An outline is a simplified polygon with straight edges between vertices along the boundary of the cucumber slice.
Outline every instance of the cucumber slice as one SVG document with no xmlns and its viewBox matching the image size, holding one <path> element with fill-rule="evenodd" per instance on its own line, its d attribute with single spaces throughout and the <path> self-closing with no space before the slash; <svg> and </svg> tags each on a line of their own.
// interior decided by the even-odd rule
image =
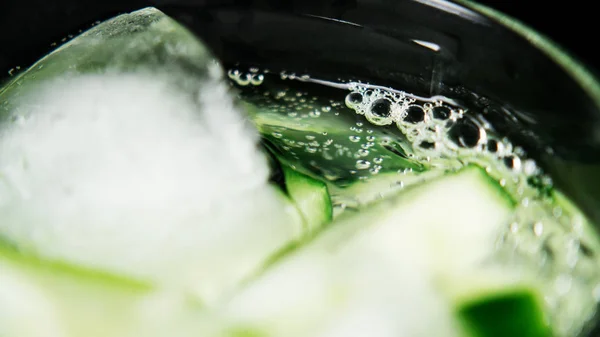
<svg viewBox="0 0 600 337">
<path fill-rule="evenodd" d="M 413 152 L 408 142 L 396 141 L 403 138 L 397 129 L 381 127 L 370 129 L 367 122 L 362 116 L 358 116 L 349 109 L 342 106 L 331 107 L 325 102 L 314 101 L 310 103 L 311 108 L 294 105 L 274 98 L 277 88 L 269 88 L 270 96 L 257 95 L 243 96 L 251 119 L 261 134 L 271 145 L 273 151 L 279 160 L 295 167 L 303 173 L 328 178 L 332 183 L 343 185 L 381 173 L 403 170 L 424 171 L 427 167 L 408 156 Z M 278 107 L 290 104 L 285 111 L 292 111 L 297 117 L 291 117 L 280 112 Z M 365 126 L 359 128 L 357 124 Z"/>
<path fill-rule="evenodd" d="M 198 306 L 184 300 L 159 291 L 153 291 L 150 287 L 129 280 L 79 269 L 64 265 L 50 264 L 0 248 L 0 334 L 4 337 L 75 337 L 79 336 L 100 337 L 144 337 L 149 336 L 162 337 L 156 330 L 175 329 L 177 336 L 189 336 L 187 319 L 192 315 L 199 315 L 200 311 Z"/>
<path fill-rule="evenodd" d="M 473 337 L 504 337 L 508 336 L 531 337 L 548 337 L 552 336 L 551 330 L 544 315 L 539 295 L 529 289 L 522 289 L 518 290 L 511 290 L 499 292 L 495 292 L 461 304 L 458 309 L 460 318 L 464 321 Z"/>
<path fill-rule="evenodd" d="M 416 187 L 406 189 L 404 193 L 384 200 L 355 215 L 345 213 L 315 239 L 303 247 L 291 252 L 236 294 L 221 310 L 232 326 L 245 327 L 250 331 L 260 331 L 263 336 L 344 336 L 351 331 L 369 331 L 369 336 L 462 336 L 466 333 L 458 325 L 454 312 L 456 303 L 443 295 L 437 284 L 440 275 L 459 277 L 468 283 L 468 274 L 483 260 L 492 254 L 495 236 L 511 214 L 513 206 L 500 187 L 479 168 L 467 168 L 458 173 L 447 175 Z M 435 212 L 436 205 L 443 205 L 444 212 Z"/>
<path fill-rule="evenodd" d="M 405 189 L 413 185 L 420 184 L 432 179 L 442 176 L 445 172 L 442 170 L 431 170 L 423 172 L 407 171 L 402 173 L 394 172 L 382 173 L 363 180 L 359 180 L 343 186 L 339 186 L 335 184 L 329 184 L 329 188 L 331 196 L 340 207 L 336 216 L 340 214 L 345 209 L 362 209 L 367 206 L 382 199 L 401 193 Z"/>
<path fill-rule="evenodd" d="M 282 168 L 284 175 L 285 182 L 288 194 L 298 208 L 304 219 L 304 223 L 307 228 L 305 229 L 306 233 L 314 232 L 332 220 L 332 205 L 326 184 L 299 172 L 289 166 L 283 165 Z"/>
</svg>

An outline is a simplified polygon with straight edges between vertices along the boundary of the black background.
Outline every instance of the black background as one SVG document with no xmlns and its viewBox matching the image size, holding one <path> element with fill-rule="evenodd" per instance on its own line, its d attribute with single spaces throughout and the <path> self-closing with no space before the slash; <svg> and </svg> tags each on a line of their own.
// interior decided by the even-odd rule
<svg viewBox="0 0 600 337">
<path fill-rule="evenodd" d="M 595 10 L 594 1 L 547 1 L 525 0 L 480 0 L 479 2 L 491 6 L 522 21 L 561 45 L 578 58 L 596 70 L 600 70 L 600 49 L 597 44 L 600 40 L 600 19 L 599 12 Z"/>
<path fill-rule="evenodd" d="M 175 0 L 0 0 L 0 74 L 0 78 L 11 68 L 17 66 L 25 67 L 35 61 L 41 54 L 50 50 L 49 42 L 58 41 L 69 33 L 77 34 L 77 29 L 73 31 L 66 17 L 76 17 L 83 22 L 90 23 L 98 18 L 98 13 L 133 10 L 150 2 L 159 3 L 171 3 Z M 595 45 L 600 39 L 600 21 L 594 7 L 594 1 L 582 1 L 496 0 L 479 0 L 479 2 L 500 10 L 526 23 L 554 40 L 592 68 L 600 69 L 600 50 Z M 324 4 L 340 2 L 342 0 L 318 0 Z M 22 20 L 26 16 L 30 20 Z M 19 49 L 19 54 L 13 51 Z"/>
</svg>

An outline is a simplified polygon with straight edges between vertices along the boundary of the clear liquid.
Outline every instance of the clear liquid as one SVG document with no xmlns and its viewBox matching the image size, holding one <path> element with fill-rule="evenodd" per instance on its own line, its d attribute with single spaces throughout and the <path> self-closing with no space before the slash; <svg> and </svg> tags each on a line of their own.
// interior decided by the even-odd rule
<svg viewBox="0 0 600 337">
<path fill-rule="evenodd" d="M 580 331 L 582 317 L 592 318 L 600 295 L 600 274 L 589 232 L 582 230 L 584 220 L 579 212 L 561 207 L 556 201 L 551 177 L 544 173 L 522 148 L 500 133 L 478 112 L 465 109 L 448 97 L 419 97 L 399 90 L 354 82 L 329 82 L 288 73 L 273 74 L 253 68 L 249 73 L 234 68 L 228 72 L 231 84 L 239 90 L 239 98 L 248 104 L 251 118 L 258 128 L 267 149 L 279 160 L 328 184 L 335 207 L 335 216 L 350 211 L 356 211 L 409 186 L 418 184 L 468 165 L 480 166 L 508 192 L 516 204 L 513 217 L 497 235 L 496 247 L 490 250 L 489 261 L 482 261 L 481 266 L 500 264 L 543 280 L 544 301 L 557 335 L 572 336 Z"/>
<path fill-rule="evenodd" d="M 358 212 L 376 201 L 428 180 L 469 165 L 480 165 L 507 190 L 517 204 L 513 218 L 497 235 L 496 247 L 490 250 L 489 261 L 482 261 L 482 269 L 488 264 L 501 264 L 543 280 L 546 308 L 558 336 L 573 336 L 579 333 L 582 321 L 592 317 L 600 295 L 600 274 L 594 246 L 584 224 L 585 220 L 576 212 L 558 206 L 552 196 L 553 186 L 551 177 L 545 174 L 523 149 L 502 134 L 477 111 L 469 110 L 447 97 L 420 97 L 399 90 L 352 82 L 329 82 L 291 73 L 273 73 L 250 66 L 247 71 L 235 68 L 228 70 L 232 85 L 239 89 L 239 98 L 248 104 L 250 117 L 261 133 L 263 144 L 273 156 L 299 170 L 325 182 L 328 186 L 335 206 L 335 217 L 347 212 Z"/>
</svg>

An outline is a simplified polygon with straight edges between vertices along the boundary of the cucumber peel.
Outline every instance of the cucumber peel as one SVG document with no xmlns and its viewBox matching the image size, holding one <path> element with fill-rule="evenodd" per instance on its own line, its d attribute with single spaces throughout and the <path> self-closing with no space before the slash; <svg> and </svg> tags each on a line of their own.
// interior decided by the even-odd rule
<svg viewBox="0 0 600 337">
<path fill-rule="evenodd" d="M 544 314 L 539 296 L 529 289 L 521 289 L 492 293 L 459 305 L 458 314 L 474 337 L 505 337 L 509 336 L 530 337 L 551 337 L 552 333 Z"/>
<path fill-rule="evenodd" d="M 11 328 L 10 321 L 6 332 L 0 327 L 3 336 L 14 337 L 24 337 L 20 333 L 25 333 L 26 337 L 59 336 L 88 336 L 92 337 L 113 336 L 136 336 L 135 331 L 139 322 L 135 322 L 135 314 L 142 302 L 151 292 L 151 288 L 139 283 L 115 277 L 58 264 L 48 263 L 10 251 L 0 250 L 0 287 L 6 292 L 12 292 L 15 299 L 13 302 L 0 294 L 0 312 L 13 312 L 14 318 L 40 321 L 51 320 L 54 331 L 37 331 L 31 328 L 24 332 L 24 327 L 17 324 Z M 16 286 L 10 279 L 18 280 L 20 286 Z M 26 302 L 21 305 L 17 302 Z M 20 325 L 25 324 L 21 320 Z"/>
<path fill-rule="evenodd" d="M 412 151 L 409 143 L 398 141 L 397 130 L 378 128 L 367 131 L 361 129 L 360 134 L 351 129 L 358 130 L 355 125 L 357 116 L 343 107 L 336 107 L 326 112 L 311 116 L 309 111 L 298 112 L 298 117 L 292 118 L 274 110 L 273 106 L 280 102 L 251 102 L 243 102 L 250 118 L 263 137 L 269 142 L 272 151 L 280 161 L 293 166 L 303 173 L 325 177 L 333 183 L 340 185 L 351 184 L 362 177 L 369 177 L 373 175 L 369 169 L 357 169 L 357 160 L 365 160 L 371 163 L 371 169 L 381 166 L 381 172 L 395 172 L 406 169 L 421 172 L 426 170 L 426 166 L 409 157 Z M 315 110 L 319 111 L 321 102 L 314 102 Z"/>
<path fill-rule="evenodd" d="M 419 335 L 419 329 L 424 329 L 437 336 L 464 336 L 463 331 L 453 323 L 456 319 L 454 311 L 457 302 L 445 295 L 445 290 L 436 282 L 442 275 L 456 277 L 474 269 L 488 254 L 496 234 L 512 210 L 512 205 L 490 180 L 482 169 L 471 167 L 448 174 L 420 185 L 407 188 L 401 193 L 375 203 L 360 213 L 344 213 L 312 240 L 300 246 L 291 247 L 286 254 L 233 295 L 223 308 L 224 314 L 233 326 L 244 326 L 254 331 L 261 331 L 266 336 L 297 336 L 318 335 L 325 324 L 334 324 L 331 329 L 343 331 L 357 320 L 378 317 L 378 324 L 384 331 L 394 331 L 395 335 Z M 431 210 L 442 201 L 446 212 L 440 213 Z M 432 328 L 424 320 L 434 319 L 440 327 Z M 395 303 L 393 309 L 383 303 Z"/>
<path fill-rule="evenodd" d="M 282 165 L 287 192 L 292 200 L 296 205 L 303 217 L 307 233 L 315 231 L 332 220 L 332 204 L 326 184 L 318 180 L 312 178 L 286 165 Z"/>
</svg>

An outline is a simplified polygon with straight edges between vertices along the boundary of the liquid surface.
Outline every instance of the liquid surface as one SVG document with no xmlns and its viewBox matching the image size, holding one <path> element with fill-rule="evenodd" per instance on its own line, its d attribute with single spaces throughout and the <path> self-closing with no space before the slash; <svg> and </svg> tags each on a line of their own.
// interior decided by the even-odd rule
<svg viewBox="0 0 600 337">
<path fill-rule="evenodd" d="M 557 336 L 574 336 L 580 334 L 586 321 L 593 317 L 600 295 L 599 244 L 586 219 L 553 185 L 552 178 L 543 172 L 521 147 L 501 133 L 477 111 L 467 109 L 450 97 L 421 97 L 393 88 L 349 81 L 330 82 L 288 72 L 275 73 L 253 66 L 228 69 L 227 75 L 261 136 L 262 145 L 276 160 L 271 162 L 271 172 L 278 170 L 276 162 L 284 163 L 327 184 L 334 204 L 334 217 L 354 212 L 360 212 L 379 200 L 470 165 L 484 168 L 515 206 L 512 217 L 496 234 L 494 247 L 490 247 L 489 256 L 476 267 L 482 270 L 500 266 L 524 279 L 535 279 L 543 294 L 546 313 Z M 121 55 L 120 49 L 137 50 L 132 56 L 107 62 L 120 71 L 147 62 L 154 66 L 175 60 L 174 68 L 169 68 L 171 77 L 182 61 L 203 59 L 184 57 L 191 51 L 203 53 L 182 42 L 175 45 L 155 39 L 154 33 L 144 35 L 150 43 L 139 43 L 140 39 L 116 39 L 111 48 L 100 48 L 108 55 L 89 53 L 89 62 L 82 62 L 77 71 L 104 71 L 103 57 Z M 215 110 L 200 124 L 209 126 L 215 145 L 203 153 L 212 158 L 239 152 L 241 147 L 249 147 L 248 153 L 258 152 L 246 137 L 230 138 L 243 122 L 219 113 L 218 103 L 227 101 L 209 91 L 203 91 Z M 261 156 L 257 171 L 242 161 L 223 161 L 229 165 L 214 165 L 215 173 L 203 175 L 202 187 L 211 186 L 214 192 L 225 192 L 223 185 L 238 188 L 253 181 L 236 170 L 259 175 L 260 182 L 266 182 L 269 169 Z M 146 91 L 158 102 L 146 101 L 134 104 L 146 108 L 139 117 L 130 114 L 131 129 L 144 130 L 137 122 L 150 127 L 147 142 L 127 130 L 125 143 L 164 144 L 155 137 L 167 123 L 148 114 L 168 99 L 161 96 L 166 90 Z M 52 148 L 67 148 L 35 139 L 50 129 L 43 125 L 29 134 L 24 144 L 41 146 L 48 162 L 54 159 Z M 189 181 L 207 169 L 207 158 L 198 158 L 194 165 L 185 164 L 193 154 L 182 154 L 180 164 L 171 167 L 190 173 Z M 28 80 L 57 74 L 72 68 L 71 59 L 63 58 L 55 70 L 39 67 Z M 57 116 L 46 114 L 51 126 L 58 120 L 82 117 L 80 110 L 59 108 Z M 143 82 L 120 88 L 123 81 L 106 85 L 105 96 L 119 95 L 131 88 L 144 89 Z M 249 205 L 260 218 L 252 220 L 233 212 L 225 212 L 240 217 L 244 221 L 225 219 L 223 223 L 254 224 L 264 222 L 261 215 L 274 209 L 263 211 Z M 214 200 L 214 194 L 190 197 L 182 194 L 183 200 Z M 136 172 L 131 174 L 142 187 L 154 177 L 145 178 Z M 222 265 L 239 261 L 244 252 L 234 252 Z M 98 120 L 119 123 L 101 114 L 91 119 L 90 125 L 96 125 Z M 26 127 L 32 120 L 15 118 L 9 122 Z M 106 171 L 99 168 L 110 161 L 101 160 L 93 167 L 106 178 Z M 432 212 L 444 212 L 444 204 L 427 205 Z M 195 74 L 198 69 L 183 61 L 186 74 Z M 70 133 L 60 133 L 46 138 L 58 142 Z M 225 177 L 221 183 L 214 177 L 227 174 L 227 169 L 233 169 L 233 177 Z M 243 242 L 251 242 L 260 247 L 266 246 L 241 234 Z M 107 109 L 112 111 L 129 110 L 127 105 L 117 102 L 118 108 Z M 57 170 L 66 182 L 72 179 L 66 170 Z M 147 206 L 145 199 L 132 194 L 130 199 Z M 101 244 L 98 255 L 104 258 L 106 244 Z M 18 158 L 25 151 L 18 147 L 12 153 Z M 124 148 L 114 144 L 115 151 L 105 151 L 113 155 Z M 73 56 L 90 49 L 71 49 Z M 159 174 L 185 179 L 186 175 L 176 174 Z M 165 152 L 170 157 L 180 152 L 172 149 Z M 172 139 L 180 139 L 184 134 L 173 132 Z M 29 170 L 18 159 L 19 170 Z M 153 254 L 164 255 L 162 251 L 152 247 Z M 241 241 L 222 247 L 243 246 Z M 70 102 L 86 96 L 78 94 L 76 98 L 61 101 Z M 164 32 L 177 32 L 166 24 Z M 69 132 L 86 132 L 70 126 Z M 151 159 L 156 160 L 155 154 L 145 149 Z M 119 195 L 119 184 L 110 195 Z M 265 237 L 252 228 L 248 226 L 257 237 Z M 213 218 L 200 222 L 213 225 Z M 184 147 L 194 153 L 197 146 Z M 238 206 L 232 197 L 227 204 Z M 107 36 L 120 36 L 111 30 Z M 86 86 L 75 85 L 74 92 Z M 187 88 L 198 89 L 189 82 Z M 13 108 L 4 102 L 5 110 Z M 113 143 L 119 137 L 108 137 Z M 148 55 L 161 55 L 156 60 Z M 79 152 L 90 155 L 84 148 Z M 155 232 L 161 240 L 165 236 Z M 163 199 L 164 193 L 155 193 Z M 203 243 L 189 246 L 202 247 Z M 187 110 L 174 108 L 181 113 Z"/>
<path fill-rule="evenodd" d="M 515 205 L 513 217 L 497 234 L 496 246 L 487 261 L 481 261 L 482 270 L 489 265 L 503 265 L 529 276 L 543 279 L 544 300 L 557 334 L 561 336 L 575 335 L 582 327 L 577 321 L 584 317 L 592 318 L 600 295 L 600 277 L 596 256 L 594 235 L 583 229 L 585 220 L 575 208 L 565 204 L 562 195 L 554 189 L 551 177 L 543 172 L 521 147 L 495 131 L 494 126 L 476 111 L 469 111 L 447 97 L 420 97 L 395 89 L 355 82 L 334 83 L 288 73 L 274 74 L 254 68 L 246 72 L 233 68 L 228 73 L 232 85 L 238 89 L 240 99 L 248 103 L 251 117 L 257 126 L 268 149 L 277 157 L 300 170 L 326 182 L 332 192 L 336 216 L 348 211 L 357 211 L 373 202 L 413 185 L 469 165 L 480 166 L 508 192 Z"/>
</svg>

